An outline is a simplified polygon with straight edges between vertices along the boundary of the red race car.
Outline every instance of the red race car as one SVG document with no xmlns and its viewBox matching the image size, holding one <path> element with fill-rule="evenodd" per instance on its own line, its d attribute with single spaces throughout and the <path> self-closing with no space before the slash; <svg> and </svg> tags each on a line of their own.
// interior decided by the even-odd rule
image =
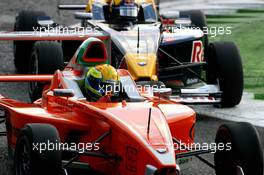
<svg viewBox="0 0 264 175">
<path fill-rule="evenodd" d="M 96 59 L 100 64 L 106 61 L 107 54 L 104 44 L 90 38 L 83 43 L 63 71 L 58 70 L 52 75 L 0 75 L 0 81 L 5 82 L 19 81 L 36 82 L 42 84 L 43 89 L 41 98 L 30 104 L 0 96 L 0 104 L 6 124 L 6 132 L 0 133 L 7 136 L 10 158 L 14 159 L 14 170 L 16 175 L 29 175 L 90 174 L 125 175 L 179 175 L 182 165 L 190 162 L 190 157 L 194 156 L 216 170 L 217 175 L 241 174 L 250 175 L 263 175 L 263 162 L 262 151 L 257 133 L 254 127 L 247 123 L 232 123 L 221 125 L 216 134 L 216 143 L 210 145 L 206 148 L 194 142 L 194 131 L 196 120 L 196 114 L 192 109 L 175 101 L 170 99 L 168 88 L 138 88 L 127 70 L 117 69 L 120 78 L 121 86 L 128 86 L 134 91 L 124 89 L 115 100 L 105 102 L 101 101 L 94 102 L 87 100 L 77 81 L 83 78 L 87 71 L 87 67 L 78 64 L 76 58 L 80 53 L 85 62 L 94 64 Z M 200 156 L 200 154 L 214 153 L 214 165 Z M 92 47 L 96 47 L 96 52 L 105 54 L 87 54 L 94 51 Z"/>
</svg>

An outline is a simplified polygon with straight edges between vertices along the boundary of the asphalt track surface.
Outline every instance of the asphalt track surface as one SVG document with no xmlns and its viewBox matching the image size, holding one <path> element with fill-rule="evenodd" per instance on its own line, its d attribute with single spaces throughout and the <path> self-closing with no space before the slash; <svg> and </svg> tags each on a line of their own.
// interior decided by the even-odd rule
<svg viewBox="0 0 264 175">
<path fill-rule="evenodd" d="M 62 12 L 58 15 L 56 8 L 57 2 L 53 0 L 2 0 L 0 2 L 0 30 L 11 31 L 12 29 L 13 23 L 15 16 L 19 10 L 23 9 L 32 10 L 44 10 L 48 14 L 55 17 L 55 19 L 65 24 L 69 24 L 72 23 L 73 19 L 71 12 Z M 214 142 L 214 139 L 217 128 L 223 123 L 230 122 L 212 118 L 214 117 L 208 117 L 198 116 L 197 120 L 196 131 L 196 142 L 204 143 L 206 142 L 210 143 Z M 16 73 L 13 62 L 12 42 L 0 41 L 0 74 L 12 74 Z M 17 99 L 23 101 L 29 101 L 27 93 L 27 83 L 0 83 L 0 94 L 8 97 Z M 2 137 L 0 140 L 0 175 L 12 175 L 12 167 L 10 166 L 10 162 L 7 155 L 6 138 Z M 184 175 L 210 175 L 214 174 L 214 170 L 213 170 L 197 160 L 198 159 L 194 158 L 188 169 L 183 172 Z M 264 128 L 257 128 L 258 132 L 259 132 L 262 145 L 264 145 Z M 213 162 L 213 155 L 203 156 Z M 67 0 L 66 3 L 74 2 L 74 0 Z M 0 125 L 0 129 L 4 129 L 4 125 Z M 86 1 L 80 0 L 77 2 L 84 2 Z"/>
</svg>

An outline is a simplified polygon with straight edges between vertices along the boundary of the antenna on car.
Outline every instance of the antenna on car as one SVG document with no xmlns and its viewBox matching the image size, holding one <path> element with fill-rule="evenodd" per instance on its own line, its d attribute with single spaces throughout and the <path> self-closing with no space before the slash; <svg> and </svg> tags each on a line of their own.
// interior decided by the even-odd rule
<svg viewBox="0 0 264 175">
<path fill-rule="evenodd" d="M 138 31 L 137 44 L 137 54 L 139 54 L 139 48 L 140 44 L 139 46 L 140 38 L 140 30 L 138 26 Z"/>
<path fill-rule="evenodd" d="M 159 104 L 160 104 L 161 95 L 160 92 L 160 86 L 158 86 L 158 89 L 159 93 L 158 91 L 159 97 L 158 105 Z"/>
<path fill-rule="evenodd" d="M 155 3 L 157 11 L 157 15 L 159 18 L 160 14 L 160 0 L 156 0 L 156 5 Z"/>
<path fill-rule="evenodd" d="M 59 17 L 60 19 L 61 17 L 61 16 L 59 8 L 57 8 L 57 10 L 56 11 Z M 57 0 L 57 7 L 59 7 L 59 6 L 61 3 L 61 1 L 59 0 Z"/>
<path fill-rule="evenodd" d="M 152 108 L 150 108 L 149 111 L 148 124 L 147 131 L 147 135 L 149 135 L 150 127 L 151 116 L 151 112 Z"/>
</svg>

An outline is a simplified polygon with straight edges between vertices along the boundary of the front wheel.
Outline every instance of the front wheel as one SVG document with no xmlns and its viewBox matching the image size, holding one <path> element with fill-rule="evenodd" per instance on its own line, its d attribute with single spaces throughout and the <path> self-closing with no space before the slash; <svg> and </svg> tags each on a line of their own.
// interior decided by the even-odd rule
<svg viewBox="0 0 264 175">
<path fill-rule="evenodd" d="M 208 40 L 208 34 L 204 32 L 208 28 L 207 21 L 205 14 L 200 10 L 189 10 L 185 11 L 180 11 L 180 16 L 183 17 L 189 16 L 190 20 L 191 18 L 192 25 L 196 26 L 197 27 L 201 30 L 202 30 L 204 34 L 203 41 L 204 51 L 205 57 L 207 57 L 208 45 L 209 41 Z"/>
<path fill-rule="evenodd" d="M 55 144 L 60 142 L 60 138 L 57 129 L 51 125 L 45 124 L 27 124 L 21 131 L 16 144 L 15 151 L 14 161 L 15 169 L 15 175 L 62 175 L 62 168 L 61 151 L 55 149 L 51 150 L 45 149 L 40 154 L 40 145 L 46 145 L 46 149 L 48 145 L 47 142 Z"/>
<path fill-rule="evenodd" d="M 258 134 L 255 128 L 249 123 L 242 122 L 240 123 L 233 123 L 225 124 L 219 127 L 216 136 L 216 144 L 218 145 L 222 144 L 227 145 L 229 144 L 228 149 L 217 150 L 214 157 L 215 161 L 216 175 L 237 175 L 240 171 L 240 174 L 249 175 L 263 175 L 263 154 Z"/>
<path fill-rule="evenodd" d="M 213 42 L 215 43 L 210 43 L 209 48 L 209 56 L 207 61 L 208 65 L 206 72 L 207 82 L 210 84 L 214 83 L 218 83 L 221 91 L 222 91 L 222 98 L 221 107 L 232 107 L 239 104 L 241 100 L 243 92 L 244 85 L 243 74 L 243 69 L 242 62 L 239 51 L 237 47 L 234 43 L 230 42 Z"/>
</svg>

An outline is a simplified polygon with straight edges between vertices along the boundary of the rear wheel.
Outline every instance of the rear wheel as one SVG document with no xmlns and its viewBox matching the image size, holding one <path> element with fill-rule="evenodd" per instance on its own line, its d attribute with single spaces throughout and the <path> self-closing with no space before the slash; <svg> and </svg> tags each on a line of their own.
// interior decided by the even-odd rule
<svg viewBox="0 0 264 175">
<path fill-rule="evenodd" d="M 222 92 L 222 98 L 221 107 L 232 107 L 239 104 L 241 100 L 243 91 L 243 68 L 241 58 L 238 49 L 234 43 L 230 42 L 215 42 L 210 44 L 208 62 L 207 60 L 208 66 L 206 72 L 207 80 L 210 84 L 214 83 L 218 83 Z"/>
<path fill-rule="evenodd" d="M 61 44 L 57 42 L 45 41 L 40 41 L 35 43 L 33 49 L 30 62 L 29 73 L 32 74 L 53 74 L 57 69 L 62 70 L 64 66 L 63 52 L 62 51 Z M 30 82 L 29 85 L 29 95 L 32 102 L 40 98 L 43 90 L 44 84 L 35 82 Z"/>
<path fill-rule="evenodd" d="M 185 16 L 189 16 L 193 25 L 195 25 L 195 26 L 200 28 L 203 32 L 208 26 L 207 25 L 206 17 L 204 13 L 200 10 L 191 10 L 187 11 L 180 11 L 180 16 L 184 17 Z M 204 43 L 203 41 L 204 49 L 205 57 L 207 56 L 208 46 L 208 34 L 206 33 L 204 33 Z"/>
<path fill-rule="evenodd" d="M 262 149 L 260 143 L 258 134 L 256 130 L 251 124 L 242 122 L 244 123 L 231 123 L 220 126 L 217 132 L 216 137 L 216 144 L 220 145 L 221 142 L 225 145 L 231 143 L 231 150 L 228 151 L 227 149 L 223 150 L 219 150 L 215 153 L 214 160 L 215 158 L 216 175 L 237 175 L 238 171 L 242 169 L 245 175 L 263 175 L 263 154 Z"/>
<path fill-rule="evenodd" d="M 29 72 L 28 71 L 29 62 L 30 58 L 31 51 L 34 44 L 34 41 L 14 41 L 13 45 L 14 59 L 15 66 L 18 72 L 25 73 Z M 21 11 L 16 18 L 14 26 L 14 31 L 32 31 L 37 30 L 36 29 L 41 26 L 38 24 L 38 17 L 43 16 L 45 16 L 45 13 L 41 11 Z"/>
<path fill-rule="evenodd" d="M 22 129 L 17 141 L 15 151 L 14 166 L 15 164 L 15 175 L 48 175 L 46 174 L 53 175 L 58 175 L 62 174 L 62 166 L 61 151 L 54 148 L 47 149 L 48 143 L 52 144 L 56 144 L 60 142 L 60 138 L 57 130 L 54 126 L 46 124 L 28 124 Z M 40 145 L 42 145 L 42 151 L 40 154 Z M 45 145 L 45 150 L 44 148 Z"/>
</svg>

